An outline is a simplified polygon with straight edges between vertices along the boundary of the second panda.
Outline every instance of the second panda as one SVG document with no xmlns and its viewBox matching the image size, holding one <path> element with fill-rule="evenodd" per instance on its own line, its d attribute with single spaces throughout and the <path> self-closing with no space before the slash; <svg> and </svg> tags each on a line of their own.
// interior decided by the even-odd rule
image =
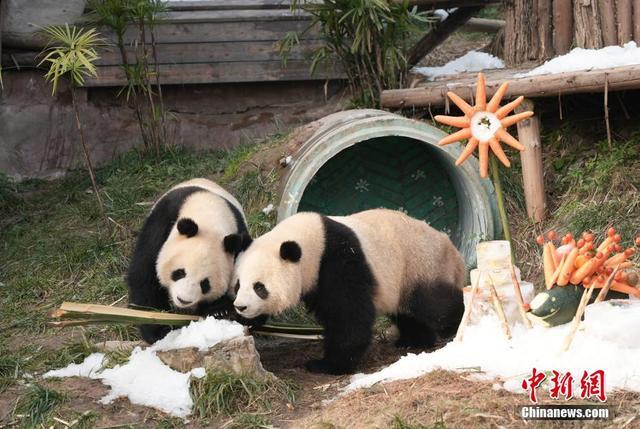
<svg viewBox="0 0 640 429">
<path fill-rule="evenodd" d="M 253 241 L 237 260 L 231 293 L 236 311 L 244 318 L 278 314 L 302 301 L 316 316 L 324 329 L 324 358 L 306 363 L 308 371 L 340 374 L 353 372 L 370 344 L 376 314 L 391 315 L 400 332 L 398 346 L 432 347 L 438 337 L 450 337 L 455 333 L 464 312 L 462 290 L 465 274 L 465 267 L 461 256 L 448 237 L 422 222 L 397 211 L 374 209 L 343 217 L 329 217 L 314 213 L 299 213 L 284 220 L 268 233 Z"/>
</svg>

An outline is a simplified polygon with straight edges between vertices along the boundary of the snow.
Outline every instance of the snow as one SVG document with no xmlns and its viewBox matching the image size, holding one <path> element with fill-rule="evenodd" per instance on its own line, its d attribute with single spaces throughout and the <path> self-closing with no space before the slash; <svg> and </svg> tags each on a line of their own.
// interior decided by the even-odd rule
<svg viewBox="0 0 640 429">
<path fill-rule="evenodd" d="M 467 371 L 471 368 L 480 368 L 471 378 L 497 382 L 500 387 L 515 393 L 526 393 L 521 384 L 524 378 L 530 376 L 533 367 L 540 371 L 556 370 L 562 372 L 570 371 L 577 384 L 585 370 L 590 373 L 602 369 L 606 373 L 606 391 L 625 390 L 640 392 L 640 339 L 632 337 L 640 321 L 640 301 L 609 301 L 589 306 L 585 315 L 585 321 L 575 337 L 568 352 L 560 351 L 571 324 L 548 328 L 537 326 L 529 330 L 519 323 L 512 327 L 512 340 L 507 340 L 502 331 L 498 319 L 493 315 L 486 315 L 475 324 L 466 328 L 463 341 L 448 343 L 445 347 L 430 353 L 408 354 L 389 366 L 375 373 L 354 375 L 343 391 L 347 392 L 352 390 L 371 386 L 376 383 L 415 378 L 436 369 Z"/>
<path fill-rule="evenodd" d="M 226 320 L 216 319 L 212 316 L 205 319 L 197 322 L 192 322 L 187 326 L 171 331 L 161 340 L 155 343 L 151 348 L 156 351 L 163 351 L 184 348 L 195 347 L 202 351 L 222 341 L 244 335 L 244 327 L 238 323 Z"/>
<path fill-rule="evenodd" d="M 516 75 L 515 77 L 522 77 L 585 70 L 592 70 L 640 64 L 640 49 L 635 42 L 631 41 L 622 46 L 609 46 L 599 49 L 588 49 L 576 48 L 566 54 L 554 58 L 546 62 L 542 65 L 526 73 Z"/>
<path fill-rule="evenodd" d="M 65 377 L 90 377 L 102 368 L 104 357 L 104 353 L 93 353 L 88 356 L 85 359 L 82 363 L 78 364 L 73 363 L 62 369 L 48 371 L 47 373 L 43 374 L 43 378 L 58 377 L 60 378 Z"/>
<path fill-rule="evenodd" d="M 202 351 L 222 341 L 244 335 L 244 327 L 235 322 L 208 317 L 203 320 L 192 322 L 187 326 L 170 332 L 167 336 L 150 347 L 144 349 L 137 347 L 133 350 L 127 363 L 110 368 L 102 369 L 104 353 L 92 353 L 80 364 L 71 364 L 65 368 L 47 372 L 42 377 L 86 377 L 100 380 L 112 390 L 100 400 L 106 405 L 119 397 L 127 397 L 132 403 L 155 408 L 173 416 L 184 418 L 190 414 L 193 404 L 189 391 L 190 377 L 201 378 L 206 375 L 205 369 L 200 367 L 184 373 L 172 369 L 161 361 L 155 352 L 191 347 L 195 347 Z"/>
<path fill-rule="evenodd" d="M 262 210 L 263 213 L 267 215 L 273 211 L 274 209 L 274 205 L 270 203 L 265 207 Z"/>
<path fill-rule="evenodd" d="M 421 74 L 432 80 L 442 76 L 453 75 L 465 72 L 471 72 L 489 69 L 499 69 L 505 67 L 504 62 L 498 58 L 484 52 L 470 51 L 464 55 L 442 66 L 436 67 L 416 67 L 412 70 Z"/>
</svg>

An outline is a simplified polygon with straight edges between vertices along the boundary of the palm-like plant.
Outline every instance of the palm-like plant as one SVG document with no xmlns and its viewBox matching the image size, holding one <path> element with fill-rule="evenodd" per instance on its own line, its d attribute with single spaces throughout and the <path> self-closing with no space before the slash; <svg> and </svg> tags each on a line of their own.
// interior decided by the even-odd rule
<svg viewBox="0 0 640 429">
<path fill-rule="evenodd" d="M 47 81 L 52 83 L 52 94 L 56 93 L 60 80 L 65 77 L 69 79 L 76 124 L 78 130 L 86 164 L 91 180 L 93 191 L 96 197 L 101 214 L 105 216 L 105 208 L 98 188 L 94 170 L 85 140 L 81 123 L 76 91 L 78 87 L 83 85 L 87 76 L 96 77 L 97 73 L 95 62 L 99 57 L 95 48 L 105 43 L 94 28 L 84 29 L 66 24 L 62 26 L 51 26 L 43 29 L 49 43 L 42 53 L 43 57 L 39 64 L 47 66 L 47 71 L 44 77 Z"/>
</svg>

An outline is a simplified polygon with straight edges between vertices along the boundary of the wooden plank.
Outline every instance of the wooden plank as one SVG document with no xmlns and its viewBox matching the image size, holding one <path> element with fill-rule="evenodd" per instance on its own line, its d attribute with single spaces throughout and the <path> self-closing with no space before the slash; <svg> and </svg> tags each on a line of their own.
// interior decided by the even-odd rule
<svg viewBox="0 0 640 429">
<path fill-rule="evenodd" d="M 414 66 L 423 58 L 445 40 L 454 32 L 458 29 L 470 19 L 472 15 L 481 9 L 481 7 L 467 7 L 460 8 L 451 13 L 445 20 L 437 24 L 410 49 L 408 56 L 408 62 L 409 66 Z"/>
<path fill-rule="evenodd" d="M 478 18 L 471 18 L 462 26 L 462 30 L 469 32 L 479 32 L 496 33 L 505 27 L 505 21 L 503 20 L 492 19 Z"/>
<path fill-rule="evenodd" d="M 574 34 L 573 27 L 573 2 L 568 0 L 561 1 L 553 1 L 554 50 L 557 56 L 567 53 L 570 49 L 573 41 Z"/>
<path fill-rule="evenodd" d="M 316 74 L 311 75 L 309 69 L 309 61 L 288 61 L 286 69 L 280 61 L 271 61 L 269 62 L 223 62 L 212 64 L 194 64 L 160 65 L 160 79 L 162 84 L 192 84 L 215 83 L 250 82 L 271 81 L 343 79 L 344 75 L 337 67 L 325 67 L 318 70 Z M 126 81 L 121 67 L 117 66 L 98 67 L 98 78 L 88 78 L 84 86 L 122 86 Z"/>
<path fill-rule="evenodd" d="M 605 84 L 605 73 L 609 91 L 636 89 L 640 88 L 640 65 L 634 65 L 600 70 L 581 71 L 517 78 L 510 76 L 504 71 L 497 74 L 485 72 L 487 80 L 487 95 L 492 96 L 503 81 L 510 80 L 510 84 L 506 94 L 507 99 L 523 95 L 530 98 L 556 96 L 560 94 L 602 92 Z M 444 104 L 447 90 L 452 90 L 469 101 L 475 87 L 475 79 L 469 78 L 464 82 L 455 76 L 446 82 L 438 81 L 415 88 L 383 91 L 381 95 L 381 105 L 388 108 L 401 108 L 439 106 Z"/>
<path fill-rule="evenodd" d="M 158 44 L 169 43 L 222 42 L 241 41 L 280 41 L 287 32 L 293 31 L 298 32 L 300 40 L 315 39 L 319 38 L 319 31 L 315 28 L 301 35 L 309 26 L 310 20 L 281 20 L 248 22 L 217 22 L 213 23 L 203 22 L 190 24 L 170 22 L 163 22 L 156 27 L 156 40 Z M 136 28 L 129 28 L 125 33 L 125 43 L 131 44 L 135 42 L 139 36 Z M 115 37 L 110 29 L 101 27 L 99 31 L 107 38 L 115 42 Z M 148 42 L 151 36 L 147 36 Z"/>
<path fill-rule="evenodd" d="M 158 64 L 191 64 L 229 62 L 245 62 L 278 61 L 282 60 L 277 42 L 258 42 L 251 41 L 245 42 L 198 43 L 186 44 L 161 44 L 157 46 Z M 312 43 L 305 43 L 293 49 L 289 55 L 289 60 L 308 60 L 309 65 L 313 51 L 323 44 L 319 41 Z M 100 54 L 100 58 L 96 64 L 103 65 L 121 65 L 121 56 L 118 49 L 114 48 Z M 136 52 L 142 57 L 142 49 L 129 46 L 127 50 L 130 61 L 134 60 Z"/>
<path fill-rule="evenodd" d="M 633 23 L 632 0 L 616 0 L 616 7 L 618 26 L 618 44 L 622 45 L 623 44 L 633 40 Z"/>
<path fill-rule="evenodd" d="M 599 0 L 599 9 L 601 12 L 601 18 L 603 41 L 605 46 L 617 45 L 618 41 L 617 34 L 615 4 L 614 0 Z"/>
<path fill-rule="evenodd" d="M 540 120 L 538 116 L 534 116 L 523 121 L 517 122 L 518 139 L 525 147 L 524 151 L 520 152 L 525 200 L 528 217 L 535 222 L 539 222 L 543 220 L 546 206 L 544 190 L 544 182 L 540 130 Z M 516 109 L 517 114 L 524 111 L 534 111 L 534 104 L 531 100 L 525 99 L 521 105 Z"/>
<path fill-rule="evenodd" d="M 636 41 L 636 43 L 640 43 L 640 0 L 633 0 L 633 25 L 634 41 Z"/>
<path fill-rule="evenodd" d="M 442 8 L 447 9 L 457 7 L 470 7 L 479 6 L 483 7 L 489 5 L 500 4 L 501 2 L 497 0 L 409 0 L 409 6 L 417 6 L 421 10 L 426 10 Z M 404 0 L 395 0 L 399 2 Z"/>
<path fill-rule="evenodd" d="M 170 10 L 179 11 L 206 10 L 228 10 L 257 9 L 289 9 L 291 4 L 291 0 L 213 0 L 173 1 L 169 0 L 167 5 Z"/>
</svg>

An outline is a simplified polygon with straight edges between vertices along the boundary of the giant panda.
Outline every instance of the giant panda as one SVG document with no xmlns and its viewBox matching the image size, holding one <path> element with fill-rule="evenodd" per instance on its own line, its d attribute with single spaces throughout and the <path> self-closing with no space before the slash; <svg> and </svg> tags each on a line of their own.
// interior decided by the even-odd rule
<svg viewBox="0 0 640 429">
<path fill-rule="evenodd" d="M 217 184 L 207 179 L 197 178 L 178 184 L 162 195 L 154 205 L 141 230 L 130 263 L 127 278 L 130 306 L 163 310 L 177 309 L 182 312 L 205 315 L 232 309 L 231 303 L 226 294 L 229 288 L 236 256 L 245 243 L 249 243 L 247 225 L 241 205 L 234 197 Z M 148 343 L 153 343 L 166 335 L 172 328 L 156 325 L 140 325 L 141 337 Z"/>
<path fill-rule="evenodd" d="M 306 363 L 308 371 L 340 374 L 353 372 L 370 343 L 376 314 L 390 315 L 399 329 L 398 346 L 430 348 L 439 336 L 445 338 L 454 334 L 460 322 L 464 309 L 462 290 L 465 276 L 465 267 L 460 254 L 446 235 L 417 220 L 397 211 L 382 209 L 374 209 L 343 217 L 329 217 L 314 213 L 298 213 L 284 220 L 270 231 L 252 242 L 238 258 L 230 294 L 234 299 L 234 307 L 242 317 L 251 318 L 261 315 L 277 315 L 302 300 L 324 328 L 324 358 Z"/>
</svg>

